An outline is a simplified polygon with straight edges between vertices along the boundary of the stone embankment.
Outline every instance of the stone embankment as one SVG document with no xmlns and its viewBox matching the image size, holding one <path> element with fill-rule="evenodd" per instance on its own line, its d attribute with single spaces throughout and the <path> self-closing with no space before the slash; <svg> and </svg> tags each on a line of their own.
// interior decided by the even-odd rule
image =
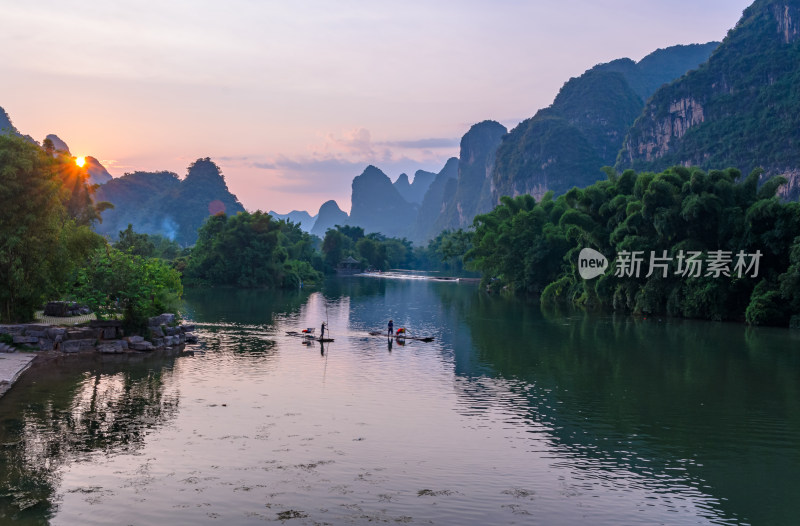
<svg viewBox="0 0 800 526">
<path fill-rule="evenodd" d="M 91 320 L 88 325 L 64 327 L 56 325 L 36 323 L 8 325 L 0 325 L 0 335 L 7 335 L 0 345 L 0 397 L 10 388 L 37 357 L 45 355 L 51 356 L 66 353 L 96 352 L 106 354 L 138 353 L 166 349 L 180 348 L 186 343 L 196 343 L 195 326 L 188 324 L 177 324 L 174 314 L 164 314 L 148 319 L 148 326 L 144 335 L 125 335 L 121 322 L 113 320 L 109 321 Z M 12 343 L 6 343 L 9 339 Z"/>
<path fill-rule="evenodd" d="M 60 351 L 66 353 L 72 353 L 95 350 L 102 353 L 121 353 L 129 351 L 150 351 L 169 348 L 197 341 L 193 325 L 175 323 L 175 314 L 164 314 L 148 319 L 148 327 L 145 335 L 125 335 L 121 322 L 113 320 L 107 321 L 94 320 L 85 326 L 71 327 L 35 323 L 11 325 L 0 325 L 0 334 L 8 334 L 14 344 L 0 343 L 0 352 L 12 352 L 16 350 L 43 351 Z"/>
</svg>

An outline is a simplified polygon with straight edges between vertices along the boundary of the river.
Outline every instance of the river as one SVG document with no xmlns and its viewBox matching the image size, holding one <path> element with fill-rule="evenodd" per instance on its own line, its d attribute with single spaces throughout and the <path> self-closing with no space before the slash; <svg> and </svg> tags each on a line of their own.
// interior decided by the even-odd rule
<svg viewBox="0 0 800 526">
<path fill-rule="evenodd" d="M 747 327 L 742 325 L 542 310 L 535 302 L 488 296 L 471 285 L 352 277 L 328 281 L 321 291 L 281 292 L 194 289 L 186 292 L 187 317 L 198 325 L 199 342 L 182 353 L 66 360 L 31 370 L 0 402 L 0 524 L 260 524 L 271 521 L 305 524 L 395 523 L 473 525 L 502 524 L 792 524 L 800 512 L 800 331 Z M 369 330 L 384 330 L 389 317 L 413 334 L 435 336 L 435 342 L 398 342 L 368 335 Z M 285 332 L 319 325 L 327 320 L 334 343 L 307 345 Z"/>
</svg>

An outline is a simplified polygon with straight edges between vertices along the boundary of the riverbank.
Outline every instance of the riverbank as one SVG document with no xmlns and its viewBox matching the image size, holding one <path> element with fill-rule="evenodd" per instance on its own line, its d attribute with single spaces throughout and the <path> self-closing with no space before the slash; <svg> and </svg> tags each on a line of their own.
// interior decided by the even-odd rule
<svg viewBox="0 0 800 526">
<path fill-rule="evenodd" d="M 108 321 L 92 320 L 82 326 L 74 326 L 68 317 L 65 325 L 37 323 L 6 325 L 0 325 L 0 335 L 5 335 L 4 342 L 0 343 L 0 397 L 6 393 L 33 364 L 55 359 L 61 356 L 95 354 L 141 354 L 159 350 L 182 350 L 187 342 L 192 343 L 197 341 L 194 325 L 184 324 L 177 325 L 174 314 L 163 314 L 149 319 L 145 336 L 139 335 L 126 336 L 119 321 L 113 320 Z"/>
<path fill-rule="evenodd" d="M 0 357 L 0 398 L 4 395 L 27 369 L 31 366 L 32 362 L 36 359 L 37 355 L 33 353 L 3 353 Z"/>
</svg>

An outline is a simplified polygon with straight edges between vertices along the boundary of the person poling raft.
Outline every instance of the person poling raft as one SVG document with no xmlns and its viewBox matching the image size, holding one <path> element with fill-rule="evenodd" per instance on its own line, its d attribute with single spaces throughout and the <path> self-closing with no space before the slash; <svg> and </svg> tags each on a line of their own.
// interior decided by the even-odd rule
<svg viewBox="0 0 800 526">
<path fill-rule="evenodd" d="M 320 337 L 316 337 L 314 328 L 303 329 L 302 332 L 292 331 L 287 331 L 286 334 L 288 336 L 299 337 L 303 338 L 307 340 L 312 340 L 320 342 L 333 342 L 334 339 L 324 337 L 327 324 L 324 322 L 322 322 Z"/>
<path fill-rule="evenodd" d="M 388 328 L 388 338 L 393 336 L 397 339 L 402 340 L 412 340 L 426 342 L 430 342 L 434 341 L 434 337 L 430 336 L 421 337 L 419 336 L 411 336 L 406 329 L 402 327 L 397 329 L 395 333 L 393 329 L 393 321 L 389 319 Z M 383 333 L 376 331 L 371 331 L 368 333 L 372 336 L 382 336 Z"/>
</svg>

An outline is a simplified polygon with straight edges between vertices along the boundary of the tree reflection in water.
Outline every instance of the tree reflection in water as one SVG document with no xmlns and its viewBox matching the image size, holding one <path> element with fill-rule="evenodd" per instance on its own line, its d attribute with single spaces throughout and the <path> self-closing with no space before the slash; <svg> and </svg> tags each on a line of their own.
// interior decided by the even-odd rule
<svg viewBox="0 0 800 526">
<path fill-rule="evenodd" d="M 13 522 L 21 524 L 46 524 L 57 506 L 59 477 L 64 467 L 94 455 L 114 455 L 128 453 L 143 448 L 146 434 L 176 417 L 180 396 L 172 382 L 174 358 L 163 355 L 129 358 L 97 357 L 43 364 L 30 371 L 2 400 L 0 415 L 3 424 L 0 433 L 0 522 Z"/>
<path fill-rule="evenodd" d="M 637 485 L 684 487 L 687 494 L 704 494 L 711 519 L 773 524 L 791 523 L 800 511 L 795 493 L 798 486 L 797 463 L 786 456 L 786 444 L 800 442 L 800 406 L 797 394 L 800 383 L 800 356 L 795 351 L 800 335 L 784 329 L 750 328 L 741 324 L 639 317 L 569 310 L 562 312 L 539 308 L 538 302 L 479 294 L 457 287 L 435 288 L 466 344 L 454 348 L 457 383 L 463 414 L 492 418 L 501 413 L 524 422 L 532 440 L 542 440 L 587 476 L 608 477 L 608 472 L 635 476 Z"/>
</svg>

